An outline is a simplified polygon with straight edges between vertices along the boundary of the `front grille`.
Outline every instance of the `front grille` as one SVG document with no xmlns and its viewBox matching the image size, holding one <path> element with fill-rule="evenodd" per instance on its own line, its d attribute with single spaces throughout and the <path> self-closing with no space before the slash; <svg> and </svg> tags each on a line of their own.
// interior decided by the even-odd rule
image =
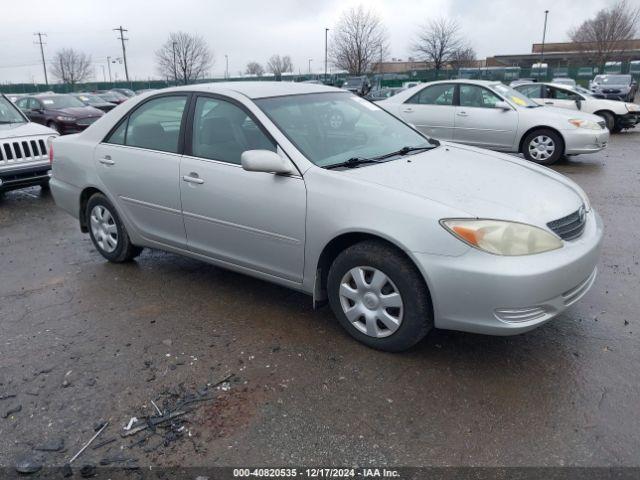
<svg viewBox="0 0 640 480">
<path fill-rule="evenodd" d="M 87 118 L 78 119 L 77 124 L 83 126 L 89 125 L 95 122 L 99 117 L 89 117 Z"/>
<path fill-rule="evenodd" d="M 580 209 L 565 217 L 547 223 L 547 226 L 562 239 L 567 241 L 572 240 L 580 236 L 584 230 L 586 222 L 586 212 L 583 204 Z"/>
<path fill-rule="evenodd" d="M 48 153 L 44 139 L 33 139 L 26 139 L 14 140 L 12 139 L 0 141 L 0 167 L 14 164 L 18 164 L 46 160 L 48 159 Z"/>
</svg>

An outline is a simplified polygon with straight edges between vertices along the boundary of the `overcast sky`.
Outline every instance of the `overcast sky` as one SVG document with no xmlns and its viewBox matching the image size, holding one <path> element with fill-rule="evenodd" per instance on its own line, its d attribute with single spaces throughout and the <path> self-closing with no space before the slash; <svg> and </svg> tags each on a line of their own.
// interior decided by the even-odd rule
<svg viewBox="0 0 640 480">
<path fill-rule="evenodd" d="M 46 32 L 45 58 L 50 59 L 58 48 L 72 47 L 90 54 L 94 63 L 97 80 L 102 80 L 102 65 L 106 65 L 106 56 L 121 57 L 120 42 L 112 29 L 122 24 L 128 31 L 127 51 L 130 75 L 134 79 L 156 78 L 154 53 L 165 40 L 169 32 L 181 30 L 202 35 L 214 51 L 215 63 L 211 73 L 221 77 L 225 68 L 225 53 L 229 58 L 229 71 L 232 76 L 243 70 L 248 62 L 254 60 L 263 64 L 274 53 L 291 55 L 296 71 L 307 72 L 308 59 L 312 59 L 312 70 L 322 71 L 324 55 L 324 27 L 332 28 L 345 10 L 362 3 L 377 12 L 388 30 L 390 42 L 390 57 L 405 58 L 411 54 L 410 45 L 419 27 L 428 18 L 445 16 L 457 19 L 465 36 L 475 49 L 479 58 L 498 54 L 530 52 L 532 43 L 541 41 L 545 8 L 550 10 L 547 41 L 565 41 L 567 30 L 614 1 L 606 0 L 370 0 L 363 2 L 356 0 L 59 0 L 25 0 L 13 1 L 3 0 L 0 34 L 0 83 L 43 82 L 39 48 L 34 42 L 33 32 Z M 124 68 L 114 64 L 113 73 L 124 79 Z M 630 0 L 634 4 L 640 4 L 640 0 Z"/>
</svg>

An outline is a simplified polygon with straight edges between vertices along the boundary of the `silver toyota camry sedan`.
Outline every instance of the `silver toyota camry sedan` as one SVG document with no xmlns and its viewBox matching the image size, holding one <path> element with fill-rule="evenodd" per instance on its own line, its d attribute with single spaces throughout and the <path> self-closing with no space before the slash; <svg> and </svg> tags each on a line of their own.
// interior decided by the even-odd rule
<svg viewBox="0 0 640 480">
<path fill-rule="evenodd" d="M 123 103 L 80 134 L 54 139 L 51 188 L 57 204 L 78 219 L 81 230 L 88 233 L 100 255 L 113 262 L 132 261 L 145 246 L 181 254 L 308 293 L 317 307 L 328 301 L 339 322 L 356 339 L 376 349 L 399 352 L 419 342 L 433 327 L 497 335 L 524 333 L 547 321 L 581 298 L 593 284 L 603 231 L 602 222 L 579 185 L 549 169 L 505 154 L 431 139 L 378 106 L 348 92 L 320 85 L 272 82 L 234 82 L 173 88 L 141 95 Z"/>
</svg>

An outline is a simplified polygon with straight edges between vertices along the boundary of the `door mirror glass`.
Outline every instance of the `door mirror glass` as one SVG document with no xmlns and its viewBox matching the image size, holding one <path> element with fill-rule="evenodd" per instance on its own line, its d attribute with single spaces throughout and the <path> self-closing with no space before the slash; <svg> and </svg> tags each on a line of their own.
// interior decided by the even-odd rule
<svg viewBox="0 0 640 480">
<path fill-rule="evenodd" d="M 249 171 L 282 174 L 287 174 L 292 173 L 292 168 L 290 163 L 275 152 L 268 150 L 246 150 L 241 155 L 241 162 L 243 169 Z"/>
<path fill-rule="evenodd" d="M 495 108 L 503 110 L 510 110 L 511 108 L 509 104 L 507 102 L 503 101 L 497 101 L 495 104 Z"/>
</svg>

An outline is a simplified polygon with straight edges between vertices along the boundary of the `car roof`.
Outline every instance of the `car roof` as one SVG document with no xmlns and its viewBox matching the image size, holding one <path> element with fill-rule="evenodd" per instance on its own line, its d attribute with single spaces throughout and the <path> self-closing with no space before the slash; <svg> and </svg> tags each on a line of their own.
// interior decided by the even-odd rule
<svg viewBox="0 0 640 480">
<path fill-rule="evenodd" d="M 239 81 L 235 82 L 218 82 L 202 84 L 189 85 L 167 89 L 167 91 L 181 91 L 183 90 L 223 94 L 231 92 L 235 92 L 243 95 L 251 99 L 301 94 L 336 92 L 346 92 L 341 89 L 317 84 L 288 82 L 266 81 Z"/>
</svg>

